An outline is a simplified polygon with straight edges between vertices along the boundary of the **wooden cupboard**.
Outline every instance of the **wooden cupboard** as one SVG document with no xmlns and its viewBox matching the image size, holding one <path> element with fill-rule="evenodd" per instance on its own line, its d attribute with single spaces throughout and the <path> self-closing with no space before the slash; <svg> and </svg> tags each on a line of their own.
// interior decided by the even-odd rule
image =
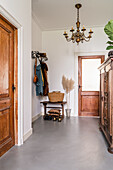
<svg viewBox="0 0 113 170">
<path fill-rule="evenodd" d="M 111 56 L 99 67 L 100 73 L 100 130 L 102 130 L 109 145 L 108 150 L 111 153 L 113 153 L 113 56 Z"/>
</svg>

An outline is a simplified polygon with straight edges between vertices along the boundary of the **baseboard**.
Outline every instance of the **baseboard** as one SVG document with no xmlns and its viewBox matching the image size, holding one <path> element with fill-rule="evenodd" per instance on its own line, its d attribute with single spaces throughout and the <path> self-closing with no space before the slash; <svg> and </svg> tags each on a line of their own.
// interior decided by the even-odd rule
<svg viewBox="0 0 113 170">
<path fill-rule="evenodd" d="M 32 134 L 32 128 L 24 135 L 23 139 L 24 143 Z"/>
<path fill-rule="evenodd" d="M 83 118 L 93 118 L 100 119 L 100 116 L 78 116 L 80 119 L 80 117 Z"/>
<path fill-rule="evenodd" d="M 38 114 L 32 118 L 32 123 L 38 119 L 42 116 L 42 113 L 40 113 Z"/>
</svg>

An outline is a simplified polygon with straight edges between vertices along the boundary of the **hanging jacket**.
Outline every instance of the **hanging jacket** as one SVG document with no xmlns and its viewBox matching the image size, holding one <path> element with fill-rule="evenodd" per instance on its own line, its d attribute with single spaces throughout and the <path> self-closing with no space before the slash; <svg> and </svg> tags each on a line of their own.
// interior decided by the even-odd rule
<svg viewBox="0 0 113 170">
<path fill-rule="evenodd" d="M 44 96 L 47 96 L 49 92 L 49 88 L 47 75 L 48 67 L 46 63 L 42 62 L 41 63 L 41 67 L 44 79 L 43 93 Z"/>
<path fill-rule="evenodd" d="M 39 64 L 36 68 L 36 74 L 38 78 L 38 80 L 36 84 L 36 96 L 43 95 L 43 84 L 41 70 L 41 65 Z"/>
</svg>

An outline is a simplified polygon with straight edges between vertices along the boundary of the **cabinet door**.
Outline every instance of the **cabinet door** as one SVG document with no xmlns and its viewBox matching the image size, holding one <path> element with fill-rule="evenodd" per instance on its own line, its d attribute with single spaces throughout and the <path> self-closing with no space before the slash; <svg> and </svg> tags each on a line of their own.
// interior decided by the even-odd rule
<svg viewBox="0 0 113 170">
<path fill-rule="evenodd" d="M 104 73 L 100 75 L 100 115 L 101 123 L 104 127 Z"/>
<path fill-rule="evenodd" d="M 111 130 L 111 84 L 112 86 L 111 81 L 111 69 L 109 72 L 105 72 L 104 79 L 104 121 L 105 129 L 107 133 L 107 134 L 111 136 L 112 131 Z"/>
<path fill-rule="evenodd" d="M 104 124 L 107 129 L 108 127 L 108 78 L 109 74 L 110 73 L 106 72 L 104 74 L 104 116 L 103 114 L 104 118 Z"/>
<path fill-rule="evenodd" d="M 111 124 L 112 126 L 111 119 L 112 121 L 111 113 L 112 107 L 111 109 L 111 105 L 112 97 L 111 99 L 112 95 L 111 97 L 112 93 L 111 95 L 112 87 L 112 82 L 111 84 L 112 76 L 112 70 L 110 70 L 108 74 L 108 130 L 111 137 L 112 135 L 112 129 Z"/>
</svg>

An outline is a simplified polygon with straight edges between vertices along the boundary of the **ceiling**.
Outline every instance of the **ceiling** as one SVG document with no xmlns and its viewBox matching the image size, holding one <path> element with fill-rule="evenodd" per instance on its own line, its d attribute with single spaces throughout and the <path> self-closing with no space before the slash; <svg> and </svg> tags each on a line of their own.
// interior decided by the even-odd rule
<svg viewBox="0 0 113 170">
<path fill-rule="evenodd" d="M 69 0 L 32 0 L 32 9 L 33 15 L 37 21 L 42 30 L 46 31 L 47 30 L 53 30 L 68 29 L 72 26 L 75 26 L 77 16 L 76 13 L 75 3 L 80 3 L 82 4 L 82 8 L 80 10 L 80 18 L 81 26 L 85 25 L 87 27 L 94 27 L 105 26 L 105 25 L 109 20 L 113 19 L 113 0 Z"/>
</svg>

